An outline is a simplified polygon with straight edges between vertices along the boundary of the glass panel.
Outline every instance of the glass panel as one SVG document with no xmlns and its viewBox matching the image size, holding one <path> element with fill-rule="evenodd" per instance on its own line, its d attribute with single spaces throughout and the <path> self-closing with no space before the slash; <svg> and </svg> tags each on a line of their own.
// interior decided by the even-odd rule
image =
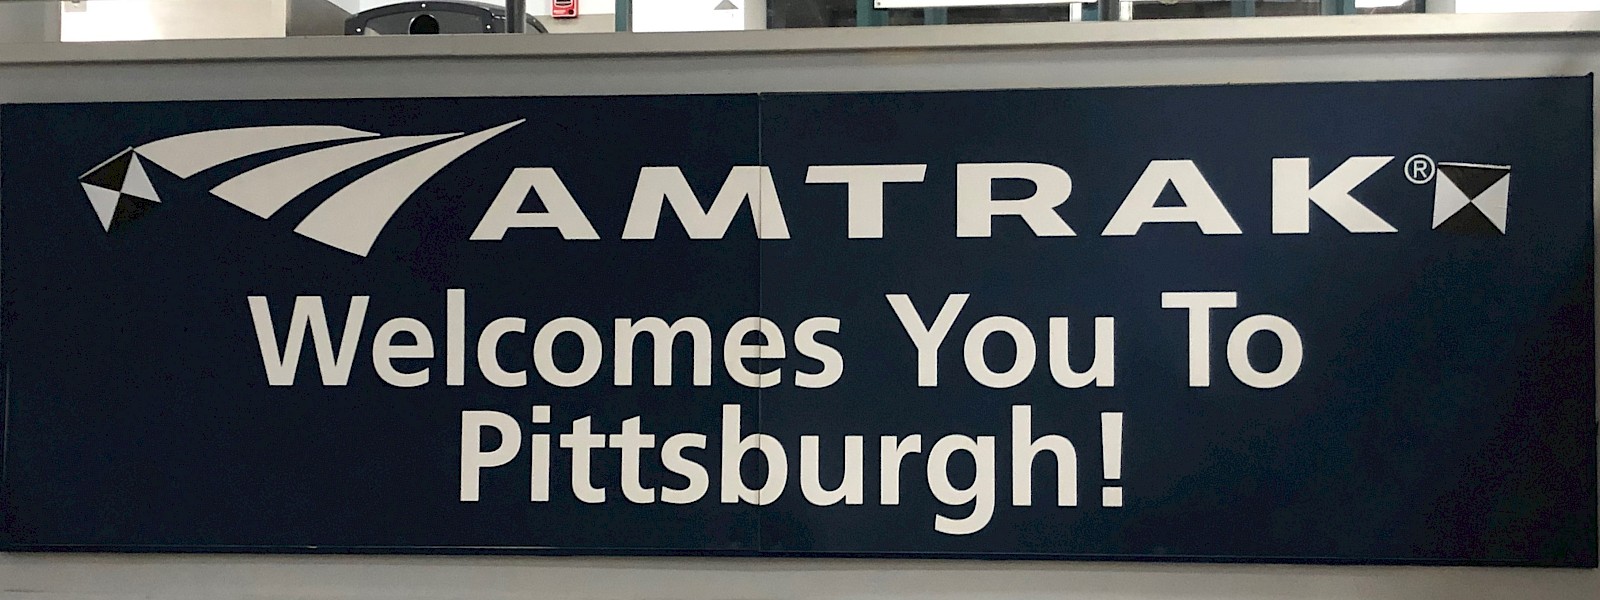
<svg viewBox="0 0 1600 600">
<path fill-rule="evenodd" d="M 1066 21 L 1072 20 L 1072 7 L 1068 5 L 1048 6 L 986 7 L 952 8 L 948 10 L 948 23 L 956 24 L 1035 22 Z"/>
<path fill-rule="evenodd" d="M 1260 17 L 1363 14 L 1534 12 L 1600 10 L 1600 0 L 1119 0 L 1115 2 L 1056 0 L 526 0 L 527 33 L 672 32 L 1001 23 Z M 507 29 L 505 0 L 0 0 L 0 42 L 66 41 L 71 42 L 211 38 L 263 38 L 311 36 L 500 33 Z"/>
<path fill-rule="evenodd" d="M 1249 3 L 1237 3 L 1230 0 L 1208 0 L 1204 1 L 1170 2 L 1139 2 L 1134 4 L 1133 19 L 1212 18 L 1245 16 L 1249 14 L 1236 14 L 1236 11 L 1248 11 L 1253 4 L 1254 16 L 1301 16 L 1322 14 L 1323 5 L 1322 0 L 1260 1 Z"/>
</svg>

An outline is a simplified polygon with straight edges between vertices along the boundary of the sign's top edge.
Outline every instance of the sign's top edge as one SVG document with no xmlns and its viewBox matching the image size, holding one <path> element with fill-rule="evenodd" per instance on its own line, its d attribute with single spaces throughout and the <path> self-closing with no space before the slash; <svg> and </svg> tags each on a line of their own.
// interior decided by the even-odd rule
<svg viewBox="0 0 1600 600">
<path fill-rule="evenodd" d="M 613 33 L 527 36 L 503 35 L 377 36 L 138 41 L 130 42 L 0 44 L 0 65 L 33 64 L 350 59 L 481 58 L 552 58 L 794 53 L 799 52 L 867 52 L 1036 47 L 1078 48 L 1263 42 L 1267 43 L 1560 36 L 1600 36 L 1600 13 L 1523 13 L 1515 14 L 1436 14 L 1155 20 L 1111 23 L 1078 22 L 814 29 L 678 33 Z"/>
</svg>

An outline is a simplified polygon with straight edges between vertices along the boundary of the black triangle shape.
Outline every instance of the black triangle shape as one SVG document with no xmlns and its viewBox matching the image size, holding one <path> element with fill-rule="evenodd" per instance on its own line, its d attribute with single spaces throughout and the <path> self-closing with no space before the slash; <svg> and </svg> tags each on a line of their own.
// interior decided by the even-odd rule
<svg viewBox="0 0 1600 600">
<path fill-rule="evenodd" d="M 1435 229 L 1456 234 L 1480 237 L 1499 237 L 1503 234 L 1483 213 L 1476 205 L 1468 205 L 1447 219 Z"/>
<path fill-rule="evenodd" d="M 142 217 L 159 203 L 123 193 L 119 199 L 111 220 L 111 226 L 115 227 L 123 223 L 135 220 Z"/>
<path fill-rule="evenodd" d="M 81 182 L 112 190 L 120 191 L 124 184 L 127 173 L 133 157 L 133 151 L 125 150 L 104 164 L 80 178 Z"/>
<path fill-rule="evenodd" d="M 1470 199 L 1474 199 L 1483 192 L 1509 174 L 1509 169 L 1459 166 L 1455 165 L 1438 165 L 1438 171 L 1456 185 L 1458 189 Z"/>
<path fill-rule="evenodd" d="M 1174 185 L 1168 184 L 1161 191 L 1158 195 L 1156 200 L 1152 206 L 1158 208 L 1169 208 L 1184 207 L 1188 206 L 1186 199 L 1179 193 Z"/>
<path fill-rule="evenodd" d="M 134 199 L 146 202 L 155 203 L 159 202 L 156 200 L 126 192 L 122 192 L 120 195 L 120 199 Z"/>
</svg>

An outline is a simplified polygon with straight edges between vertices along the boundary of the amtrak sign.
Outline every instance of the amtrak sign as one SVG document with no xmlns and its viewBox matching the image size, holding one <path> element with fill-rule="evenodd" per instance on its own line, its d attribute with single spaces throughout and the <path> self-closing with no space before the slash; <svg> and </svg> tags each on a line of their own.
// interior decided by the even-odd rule
<svg viewBox="0 0 1600 600">
<path fill-rule="evenodd" d="M 274 101 L 5 106 L 0 112 L 0 351 L 6 378 L 0 541 L 9 549 L 915 556 L 1594 566 L 1596 542 L 1592 81 L 1579 79 L 925 93 Z M 1412 111 L 1438 96 L 1458 99 L 1448 115 Z M 1220 119 L 1205 106 L 1234 106 L 1250 120 Z"/>
</svg>

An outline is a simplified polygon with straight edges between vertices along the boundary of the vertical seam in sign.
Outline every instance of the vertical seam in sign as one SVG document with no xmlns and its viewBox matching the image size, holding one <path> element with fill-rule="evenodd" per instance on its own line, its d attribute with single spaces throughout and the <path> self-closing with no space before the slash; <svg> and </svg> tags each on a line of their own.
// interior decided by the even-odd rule
<svg viewBox="0 0 1600 600">
<path fill-rule="evenodd" d="M 0 360 L 0 551 L 5 551 L 11 548 L 13 541 L 10 533 L 11 529 L 7 515 L 14 515 L 10 500 L 10 485 L 7 467 L 10 420 L 10 376 L 9 365 Z"/>
<path fill-rule="evenodd" d="M 0 552 L 9 549 L 12 543 L 10 532 L 9 517 L 13 512 L 10 505 L 8 459 L 9 429 L 11 425 L 10 378 L 9 365 L 4 354 L 0 352 Z M 3 124 L 8 107 L 0 104 L 0 124 Z M 3 327 L 0 327 L 0 340 L 4 339 Z M 4 153 L 4 148 L 0 145 L 0 158 Z M 0 179 L 0 189 L 3 189 L 3 179 Z"/>
<path fill-rule="evenodd" d="M 1600 218 L 1600 213 L 1595 212 L 1595 206 L 1600 205 L 1600 198 L 1595 198 L 1595 178 L 1600 178 L 1600 162 L 1595 155 L 1595 137 L 1598 133 L 1595 129 L 1595 113 L 1600 107 L 1595 106 L 1595 75 L 1593 71 L 1581 78 L 1590 85 L 1584 86 L 1584 106 L 1589 107 L 1589 138 L 1585 139 L 1589 147 L 1586 153 L 1590 159 L 1589 184 L 1586 196 L 1589 200 L 1589 288 L 1590 310 L 1597 310 L 1593 300 L 1600 292 L 1600 282 L 1595 275 L 1595 258 L 1600 255 L 1600 244 L 1595 237 L 1600 234 L 1600 227 L 1596 226 Z M 1595 386 L 1590 388 L 1590 398 L 1595 398 L 1595 394 L 1600 394 L 1600 371 L 1596 371 L 1595 378 L 1589 381 Z M 1600 319 L 1595 315 L 1589 315 L 1596 320 L 1590 332 L 1600 342 Z M 1600 401 L 1595 406 L 1595 430 L 1600 433 Z"/>
<path fill-rule="evenodd" d="M 756 94 L 756 157 L 758 198 L 752 205 L 752 215 L 764 205 L 766 195 L 773 192 L 765 189 L 766 177 L 761 176 L 761 169 L 766 167 L 763 142 L 765 126 L 763 115 L 765 96 L 759 90 Z M 762 233 L 764 220 L 756 222 L 756 254 L 757 270 L 756 275 L 757 317 L 766 318 L 764 302 L 765 273 L 764 268 L 764 252 L 766 241 Z M 766 542 L 763 529 L 766 500 L 760 496 L 766 487 L 764 482 L 761 489 L 757 491 L 757 504 L 755 508 L 755 523 L 756 535 L 754 553 L 761 554 L 766 553 Z M 755 414 L 755 434 L 766 434 L 764 427 L 764 388 L 757 386 L 756 391 Z M 770 479 L 774 465 L 764 457 L 763 462 L 767 467 L 766 479 Z M 763 354 L 767 345 L 762 344 Z M 783 468 L 787 471 L 787 461 Z M 758 440 L 767 439 L 758 436 Z M 765 363 L 764 355 L 761 362 Z"/>
</svg>

